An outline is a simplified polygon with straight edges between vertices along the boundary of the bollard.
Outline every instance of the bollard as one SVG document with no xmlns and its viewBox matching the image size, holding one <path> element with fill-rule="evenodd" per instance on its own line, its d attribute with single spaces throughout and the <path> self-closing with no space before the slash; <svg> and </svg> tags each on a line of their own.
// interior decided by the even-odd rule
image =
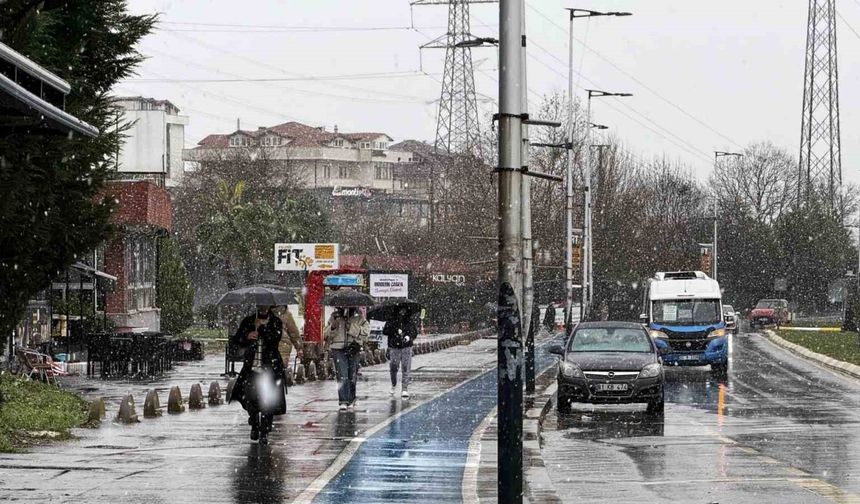
<svg viewBox="0 0 860 504">
<path fill-rule="evenodd" d="M 132 395 L 128 393 L 123 399 L 120 405 L 120 408 L 117 417 L 117 421 L 126 424 L 137 423 L 139 420 L 135 410 L 134 400 Z"/>
<path fill-rule="evenodd" d="M 178 386 L 174 386 L 169 392 L 168 401 L 168 413 L 172 414 L 176 414 L 181 413 L 185 411 L 185 407 L 182 399 L 181 392 Z"/>
<path fill-rule="evenodd" d="M 306 381 L 305 370 L 303 363 L 298 363 L 296 367 L 295 379 L 295 383 L 300 385 Z"/>
<path fill-rule="evenodd" d="M 284 371 L 284 375 L 285 383 L 286 387 L 291 387 L 295 385 L 294 379 L 293 372 L 289 367 L 285 367 Z"/>
<path fill-rule="evenodd" d="M 318 377 L 317 374 L 317 367 L 315 361 L 310 361 L 310 362 L 308 366 L 307 381 L 316 381 Z"/>
<path fill-rule="evenodd" d="M 359 354 L 359 362 L 361 367 L 367 367 L 368 363 L 367 360 L 367 356 L 366 352 L 362 350 Z"/>
<path fill-rule="evenodd" d="M 162 412 L 160 408 L 160 404 L 159 399 L 157 393 L 155 389 L 150 389 L 147 393 L 144 404 L 144 418 L 155 418 L 161 416 Z"/>
<path fill-rule="evenodd" d="M 92 424 L 99 424 L 106 415 L 104 398 L 100 397 L 95 399 L 91 402 L 89 406 L 87 423 Z"/>
<path fill-rule="evenodd" d="M 321 362 L 320 366 L 319 377 L 317 377 L 321 380 L 325 380 L 328 379 L 329 375 L 329 368 L 327 359 L 323 359 L 319 362 Z"/>
<path fill-rule="evenodd" d="M 221 393 L 221 389 L 219 383 L 213 380 L 210 385 L 208 395 L 208 404 L 211 406 L 224 404 Z"/>
<path fill-rule="evenodd" d="M 373 351 L 374 355 L 374 359 L 377 365 L 378 364 L 382 364 L 383 362 L 382 354 L 381 350 L 377 349 Z"/>
<path fill-rule="evenodd" d="M 377 359 L 377 356 L 375 351 L 371 350 L 369 350 L 367 356 L 368 361 L 368 365 L 375 365 L 379 363 Z"/>
<path fill-rule="evenodd" d="M 381 351 L 382 362 L 385 363 L 387 363 L 389 359 L 389 355 L 387 350 L 383 351 Z"/>
<path fill-rule="evenodd" d="M 202 388 L 198 382 L 192 385 L 189 396 L 188 406 L 190 410 L 197 410 L 205 408 L 205 404 L 203 399 Z"/>
</svg>

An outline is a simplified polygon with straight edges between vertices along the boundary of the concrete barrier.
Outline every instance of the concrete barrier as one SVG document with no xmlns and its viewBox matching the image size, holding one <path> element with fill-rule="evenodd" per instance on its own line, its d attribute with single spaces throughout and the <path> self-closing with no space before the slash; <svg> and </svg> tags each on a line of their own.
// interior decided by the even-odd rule
<svg viewBox="0 0 860 504">
<path fill-rule="evenodd" d="M 184 412 L 185 408 L 181 394 L 181 392 L 178 386 L 174 386 L 169 392 L 168 401 L 168 413 L 172 414 L 176 414 Z"/>
<path fill-rule="evenodd" d="M 199 410 L 205 408 L 205 403 L 203 398 L 202 387 L 198 382 L 192 385 L 189 396 L 188 406 L 190 410 Z"/>
<path fill-rule="evenodd" d="M 210 385 L 208 393 L 208 404 L 211 406 L 220 405 L 224 402 L 222 398 L 221 389 L 220 384 L 214 380 Z"/>
<path fill-rule="evenodd" d="M 319 378 L 318 377 L 316 362 L 311 360 L 308 366 L 308 375 L 307 377 L 308 381 L 315 381 Z"/>
<path fill-rule="evenodd" d="M 156 389 L 150 389 L 147 393 L 144 404 L 144 418 L 156 418 L 162 415 L 162 412 L 160 408 L 160 403 Z"/>
<path fill-rule="evenodd" d="M 88 412 L 87 423 L 92 424 L 96 424 L 100 423 L 102 419 L 104 419 L 106 415 L 105 403 L 103 398 L 99 397 L 90 402 Z"/>
<path fill-rule="evenodd" d="M 127 394 L 122 400 L 116 420 L 119 422 L 126 424 L 130 424 L 139 422 L 139 419 L 136 413 L 134 400 L 132 394 Z"/>
</svg>

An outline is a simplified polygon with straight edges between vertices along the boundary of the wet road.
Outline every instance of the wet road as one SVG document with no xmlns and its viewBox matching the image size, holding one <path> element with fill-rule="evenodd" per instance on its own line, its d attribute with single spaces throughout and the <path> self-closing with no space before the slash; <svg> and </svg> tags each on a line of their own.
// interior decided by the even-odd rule
<svg viewBox="0 0 860 504">
<path fill-rule="evenodd" d="M 733 340 L 729 377 L 720 383 L 704 368 L 669 369 L 667 373 L 667 407 L 663 418 L 646 415 L 642 406 L 579 406 L 569 415 L 550 414 L 544 424 L 542 453 L 559 496 L 566 502 L 587 502 L 784 503 L 860 503 L 860 383 L 833 374 L 796 357 L 768 342 L 762 335 L 744 333 Z"/>
</svg>

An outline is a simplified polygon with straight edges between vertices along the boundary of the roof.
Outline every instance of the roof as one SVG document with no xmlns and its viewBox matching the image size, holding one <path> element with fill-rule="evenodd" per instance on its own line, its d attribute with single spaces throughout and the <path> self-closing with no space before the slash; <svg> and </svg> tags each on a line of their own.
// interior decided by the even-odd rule
<svg viewBox="0 0 860 504">
<path fill-rule="evenodd" d="M 179 114 L 180 110 L 177 106 L 168 100 L 158 99 L 140 96 L 123 96 L 121 97 L 114 97 L 112 102 L 131 101 L 148 104 L 156 109 L 160 109 L 162 107 L 175 114 Z"/>
<path fill-rule="evenodd" d="M 291 121 L 273 126 L 252 131 L 244 130 L 238 130 L 228 134 L 215 134 L 209 135 L 199 142 L 198 146 L 206 148 L 223 148 L 229 146 L 229 137 L 236 134 L 244 134 L 255 138 L 266 133 L 273 133 L 289 139 L 290 146 L 303 147 L 324 147 L 336 138 L 344 138 L 352 142 L 361 141 L 371 141 L 383 136 L 392 142 L 392 137 L 384 133 L 368 132 L 358 132 L 350 133 L 326 131 L 324 127 L 314 127 L 295 121 Z"/>
<path fill-rule="evenodd" d="M 50 72 L 5 44 L 0 43 L 0 59 L 7 61 L 18 68 L 56 89 L 64 94 L 68 94 L 72 88 L 67 82 L 56 75 Z"/>
<path fill-rule="evenodd" d="M 97 128 L 34 95 L 4 75 L 0 74 L 0 92 L 6 95 L 5 99 L 0 99 L 2 105 L 14 109 L 27 116 L 32 117 L 39 125 L 46 125 L 58 130 L 74 132 L 87 136 L 96 136 L 100 133 Z"/>
<path fill-rule="evenodd" d="M 704 298 L 705 299 L 717 299 L 721 298 L 721 293 L 719 285 L 717 281 L 703 275 L 704 276 L 692 279 L 675 279 L 671 278 L 663 280 L 656 278 L 651 280 L 649 292 L 649 296 L 652 300 Z"/>
<path fill-rule="evenodd" d="M 343 255 L 340 258 L 340 267 L 345 268 L 360 268 L 366 259 L 368 268 L 374 270 L 386 270 L 409 271 L 415 274 L 427 273 L 431 274 L 466 273 L 474 272 L 474 269 L 461 260 L 438 257 L 408 256 L 377 256 Z"/>
</svg>

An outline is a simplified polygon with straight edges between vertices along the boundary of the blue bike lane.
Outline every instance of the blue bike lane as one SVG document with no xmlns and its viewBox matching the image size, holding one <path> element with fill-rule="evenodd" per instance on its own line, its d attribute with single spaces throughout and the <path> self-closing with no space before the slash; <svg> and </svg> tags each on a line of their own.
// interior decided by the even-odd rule
<svg viewBox="0 0 860 504">
<path fill-rule="evenodd" d="M 443 394 L 403 414 L 364 440 L 340 472 L 322 488 L 313 501 L 317 503 L 343 503 L 462 502 L 462 473 L 466 463 L 469 441 L 474 431 L 497 403 L 497 369 L 494 367 Z M 557 338 L 552 338 L 536 348 L 536 368 L 538 374 L 554 363 L 554 357 L 547 352 L 548 344 Z"/>
</svg>

